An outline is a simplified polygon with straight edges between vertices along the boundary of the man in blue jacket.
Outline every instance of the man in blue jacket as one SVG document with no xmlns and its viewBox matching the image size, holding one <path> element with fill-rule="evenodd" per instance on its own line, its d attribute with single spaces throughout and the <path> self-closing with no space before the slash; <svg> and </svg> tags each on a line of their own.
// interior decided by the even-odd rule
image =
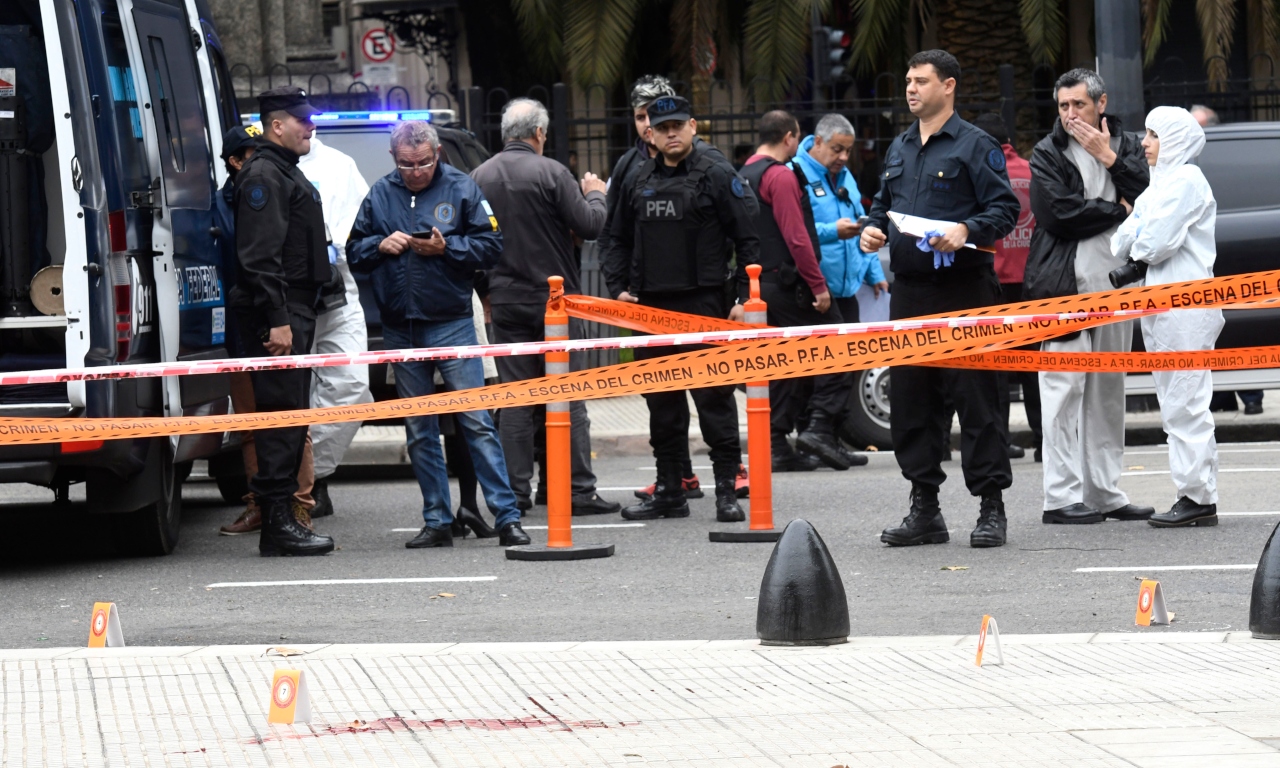
<svg viewBox="0 0 1280 768">
<path fill-rule="evenodd" d="M 820 267 L 831 295 L 831 302 L 838 307 L 844 322 L 859 322 L 859 311 L 856 293 L 864 283 L 873 287 L 877 295 L 888 287 L 877 252 L 865 253 L 860 249 L 857 237 L 861 230 L 857 221 L 865 212 L 861 203 L 861 193 L 847 165 L 855 139 L 853 126 L 840 114 L 828 114 L 819 120 L 814 133 L 802 141 L 793 164 L 805 177 L 821 251 Z"/>
<path fill-rule="evenodd" d="M 391 133 L 391 153 L 398 168 L 377 181 L 362 204 L 348 240 L 346 252 L 351 270 L 370 274 L 376 300 L 382 316 L 384 344 L 388 350 L 477 344 L 472 318 L 473 281 L 476 271 L 495 268 L 502 253 L 502 237 L 496 217 L 478 185 L 465 173 L 438 162 L 440 142 L 436 130 L 424 121 L 405 121 Z M 453 519 L 446 470 L 436 415 L 406 418 L 410 459 L 424 497 L 424 527 L 406 548 L 451 547 Z M 501 547 L 531 543 L 520 524 L 520 515 L 508 477 L 503 449 L 488 411 L 457 413 L 487 505 L 495 516 Z M 451 391 L 483 386 L 483 367 L 480 358 L 403 363 L 394 365 L 397 390 L 402 398 L 430 395 L 434 390 L 433 374 L 437 368 Z"/>
</svg>

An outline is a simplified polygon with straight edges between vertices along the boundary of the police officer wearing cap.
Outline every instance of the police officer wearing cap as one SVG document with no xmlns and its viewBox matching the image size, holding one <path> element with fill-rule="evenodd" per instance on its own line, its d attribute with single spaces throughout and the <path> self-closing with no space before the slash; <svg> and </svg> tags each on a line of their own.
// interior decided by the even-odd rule
<svg viewBox="0 0 1280 768">
<path fill-rule="evenodd" d="M 696 141 L 696 128 L 687 99 L 663 95 L 646 108 L 658 156 L 644 161 L 624 188 L 610 231 L 609 272 L 627 275 L 627 294 L 645 306 L 724 319 L 732 313 L 725 286 L 730 276 L 730 241 L 736 251 L 738 297 L 746 298 L 747 283 L 743 266 L 758 262 L 760 246 L 753 219 L 759 208 L 750 188 L 721 155 L 708 144 Z M 689 414 L 685 390 L 645 394 L 650 413 L 650 439 L 657 465 L 657 481 L 652 497 L 623 511 L 623 517 L 634 521 L 690 515 L 682 482 L 682 460 L 686 454 Z M 718 522 L 740 522 L 746 518 L 736 499 L 735 480 L 741 460 L 736 404 L 731 386 L 700 388 L 691 391 L 713 464 Z M 689 347 L 660 350 L 636 349 L 637 360 L 686 351 Z"/>
<path fill-rule="evenodd" d="M 305 91 L 295 86 L 282 86 L 259 95 L 263 135 L 238 174 L 234 205 L 239 278 L 229 296 L 246 356 L 306 354 L 311 348 L 322 288 L 334 279 L 328 256 L 328 242 L 319 193 L 298 168 L 298 158 L 308 152 L 315 127 L 310 117 L 320 111 L 309 105 Z M 308 429 L 306 425 L 254 430 L 259 470 L 248 483 L 263 513 L 258 547 L 262 556 L 326 554 L 335 548 L 331 537 L 318 535 L 293 515 L 290 500 L 295 491 Z M 310 369 L 252 371 L 251 376 L 257 410 L 262 412 L 307 409 L 310 397 Z"/>
<path fill-rule="evenodd" d="M 917 121 L 890 144 L 880 186 L 861 237 L 862 250 L 871 254 L 889 242 L 894 283 L 890 307 L 892 320 L 939 313 L 953 313 L 999 303 L 1000 291 L 992 253 L 965 246 L 990 246 L 1014 228 L 1021 208 L 1006 176 L 1004 152 L 994 138 L 959 118 L 954 109 L 955 92 L 961 72 L 956 58 L 942 49 L 918 53 L 908 61 L 906 100 Z M 900 525 L 885 529 L 880 540 L 892 546 L 947 542 L 950 536 L 938 502 L 938 489 L 946 477 L 941 467 L 950 424 L 945 398 L 951 396 L 961 423 L 962 470 L 970 493 L 981 498 L 978 522 L 969 539 L 972 547 L 1002 546 L 1006 540 L 1006 522 L 1002 491 L 1013 483 L 999 403 L 999 378 L 995 371 L 973 371 L 898 365 L 893 369 L 891 393 L 891 428 L 895 454 L 903 474 L 912 484 L 909 513 Z M 924 238 L 911 237 L 890 226 L 889 211 L 953 223 L 952 227 Z"/>
</svg>

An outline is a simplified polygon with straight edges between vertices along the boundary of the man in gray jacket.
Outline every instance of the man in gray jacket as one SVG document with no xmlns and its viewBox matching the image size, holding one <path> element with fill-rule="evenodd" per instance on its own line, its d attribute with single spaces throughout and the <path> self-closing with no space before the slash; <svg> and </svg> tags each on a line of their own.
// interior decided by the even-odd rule
<svg viewBox="0 0 1280 768">
<path fill-rule="evenodd" d="M 520 98 L 505 105 L 501 125 L 504 150 L 474 170 L 472 176 L 483 191 L 504 229 L 504 245 L 499 265 L 489 273 L 489 298 L 495 343 L 543 341 L 549 275 L 562 275 L 566 294 L 581 293 L 579 264 L 574 252 L 574 237 L 596 239 L 606 219 L 605 183 L 589 172 L 579 184 L 565 166 L 543 155 L 549 118 L 546 108 L 535 100 Z M 521 509 L 532 508 L 531 483 L 535 459 L 540 462 L 540 477 L 545 478 L 545 406 L 528 406 L 503 409 L 499 427 L 511 483 Z M 621 505 L 601 499 L 596 492 L 596 479 L 591 467 L 590 421 L 583 401 L 570 404 L 572 457 L 572 514 L 577 515 L 617 513 Z M 543 357 L 535 355 L 497 357 L 499 375 L 504 383 L 544 376 Z M 570 337 L 582 338 L 582 321 L 570 319 Z M 571 366 L 575 371 L 584 368 L 583 353 L 571 354 Z M 540 482 L 536 502 L 545 503 L 547 488 Z"/>
</svg>

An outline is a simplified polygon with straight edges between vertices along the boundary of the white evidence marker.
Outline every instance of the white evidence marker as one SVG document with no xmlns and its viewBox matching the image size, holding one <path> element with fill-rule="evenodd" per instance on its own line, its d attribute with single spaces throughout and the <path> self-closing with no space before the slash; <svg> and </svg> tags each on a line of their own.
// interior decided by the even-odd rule
<svg viewBox="0 0 1280 768">
<path fill-rule="evenodd" d="M 995 661 L 989 663 L 1003 666 L 1003 658 L 997 623 L 993 616 L 983 615 L 978 641 L 978 646 L 975 665 L 981 667 L 984 662 L 984 650 L 988 637 L 992 640 L 995 656 Z"/>
</svg>

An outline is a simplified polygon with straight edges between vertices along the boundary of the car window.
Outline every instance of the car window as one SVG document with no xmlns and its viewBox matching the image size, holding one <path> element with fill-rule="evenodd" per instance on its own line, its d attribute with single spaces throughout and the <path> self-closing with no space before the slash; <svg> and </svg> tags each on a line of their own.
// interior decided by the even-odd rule
<svg viewBox="0 0 1280 768">
<path fill-rule="evenodd" d="M 324 143 L 352 157 L 365 180 L 370 186 L 393 169 L 394 164 L 389 153 L 391 126 L 372 126 L 360 131 L 343 130 L 326 131 L 322 128 L 317 132 Z"/>
<path fill-rule="evenodd" d="M 1252 210 L 1280 207 L 1280 188 L 1273 182 L 1280 171 L 1280 138 L 1261 138 L 1212 140 L 1207 143 L 1197 162 L 1211 185 L 1220 213 L 1241 210 Z"/>
</svg>

